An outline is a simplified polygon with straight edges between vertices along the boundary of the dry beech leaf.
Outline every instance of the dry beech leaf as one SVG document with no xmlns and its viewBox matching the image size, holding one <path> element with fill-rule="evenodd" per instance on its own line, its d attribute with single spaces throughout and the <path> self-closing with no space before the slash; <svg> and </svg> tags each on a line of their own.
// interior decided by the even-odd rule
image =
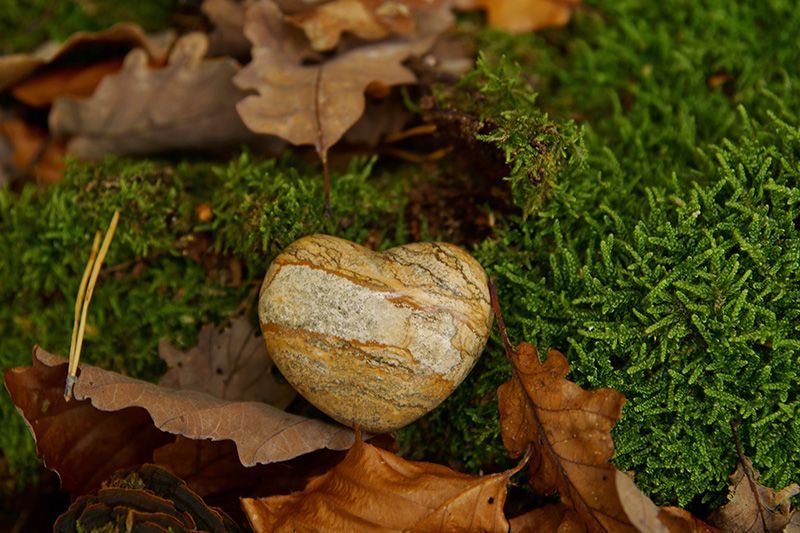
<svg viewBox="0 0 800 533">
<path fill-rule="evenodd" d="M 287 21 L 303 29 L 313 48 L 319 51 L 330 50 L 336 47 L 343 33 L 348 32 L 362 39 L 371 40 L 381 39 L 391 34 L 405 34 L 413 32 L 416 28 L 415 17 L 420 16 L 427 16 L 430 11 L 444 4 L 443 0 L 333 0 L 328 2 L 286 17 Z"/>
<path fill-rule="evenodd" d="M 277 135 L 296 145 L 313 144 L 325 162 L 328 149 L 363 115 L 365 104 L 365 90 L 415 82 L 416 77 L 401 62 L 410 56 L 422 54 L 431 47 L 436 37 L 451 21 L 450 15 L 440 12 L 426 19 L 426 27 L 413 35 L 355 48 L 317 65 L 302 65 L 303 49 L 295 44 L 276 46 L 276 35 L 265 28 L 280 28 L 281 36 L 289 31 L 282 25 L 281 13 L 273 3 L 267 0 L 262 0 L 249 9 L 245 31 L 253 43 L 253 61 L 236 76 L 235 81 L 240 88 L 258 90 L 259 94 L 247 97 L 237 104 L 237 110 L 248 127 L 253 131 Z"/>
<path fill-rule="evenodd" d="M 18 118 L 10 118 L 0 122 L 0 132 L 8 141 L 12 151 L 10 163 L 18 174 L 30 174 L 40 183 L 54 183 L 60 180 L 64 164 L 65 147 L 63 142 L 51 139 L 47 131 L 32 125 Z"/>
<path fill-rule="evenodd" d="M 208 44 L 207 37 L 199 32 L 183 36 L 176 44 L 165 67 L 152 69 L 143 50 L 134 50 L 126 57 L 122 71 L 103 79 L 92 96 L 87 99 L 58 98 L 55 102 L 49 118 L 51 131 L 57 136 L 73 136 L 68 145 L 68 151 L 82 158 L 93 159 L 109 154 L 146 154 L 171 150 L 213 148 L 236 145 L 256 138 L 247 129 L 236 114 L 235 103 L 246 94 L 233 85 L 232 79 L 239 69 L 237 62 L 227 58 L 204 60 Z"/>
<path fill-rule="evenodd" d="M 790 499 L 800 493 L 800 486 L 792 484 L 777 492 L 758 483 L 759 473 L 753 466 L 749 458 L 743 456 L 744 462 L 740 461 L 735 471 L 730 477 L 729 502 L 718 509 L 711 516 L 710 521 L 726 532 L 737 533 L 755 533 L 784 531 L 789 525 L 797 526 L 800 521 L 800 514 L 791 510 Z"/>
<path fill-rule="evenodd" d="M 209 56 L 228 56 L 239 58 L 247 56 L 250 51 L 250 43 L 244 34 L 244 27 L 246 10 L 251 5 L 253 0 L 238 1 L 234 0 L 204 0 L 201 7 L 202 11 L 214 26 L 209 35 Z"/>
<path fill-rule="evenodd" d="M 57 70 L 62 67 L 65 59 L 71 64 L 88 56 L 96 58 L 98 53 L 109 59 L 116 56 L 122 56 L 128 51 L 134 48 L 143 48 L 154 61 L 161 61 L 165 57 L 168 49 L 174 39 L 171 33 L 150 37 L 137 25 L 129 23 L 120 23 L 100 32 L 77 32 L 62 44 L 54 43 L 47 43 L 30 54 L 15 54 L 0 57 L 0 92 L 28 78 L 35 73 L 39 75 L 44 70 Z"/>
<path fill-rule="evenodd" d="M 455 7 L 463 10 L 486 9 L 488 16 L 488 22 L 490 26 L 514 33 L 522 33 L 552 27 L 561 27 L 568 23 L 576 7 L 580 4 L 580 0 L 455 0 Z"/>
<path fill-rule="evenodd" d="M 345 458 L 333 469 L 309 481 L 303 492 L 258 499 L 246 498 L 241 502 L 255 532 L 279 531 L 503 531 L 509 530 L 503 512 L 508 480 L 521 467 L 501 473 L 484 476 L 473 476 L 453 471 L 446 467 L 431 463 L 407 461 L 396 455 L 356 439 Z"/>
<path fill-rule="evenodd" d="M 13 401 L 28 423 L 37 442 L 37 448 L 47 467 L 57 471 L 66 490 L 81 493 L 96 486 L 116 469 L 149 461 L 153 451 L 175 440 L 175 434 L 192 439 L 230 440 L 235 443 L 238 460 L 244 466 L 286 461 L 320 449 L 346 449 L 353 441 L 353 430 L 286 413 L 266 404 L 254 402 L 230 402 L 197 392 L 169 389 L 83 364 L 75 390 L 76 401 L 64 402 L 63 397 L 66 361 L 37 347 L 34 351 L 33 365 L 5 370 L 5 383 Z"/>
<path fill-rule="evenodd" d="M 206 324 L 200 331 L 197 346 L 185 352 L 162 340 L 159 344 L 159 355 L 167 364 L 169 368 L 159 382 L 160 386 L 204 392 L 221 399 L 237 401 L 255 401 L 269 404 L 281 409 L 286 408 L 297 395 L 291 385 L 278 383 L 271 372 L 273 364 L 267 353 L 263 338 L 255 336 L 255 331 L 246 318 L 235 318 L 224 330 Z"/>
</svg>

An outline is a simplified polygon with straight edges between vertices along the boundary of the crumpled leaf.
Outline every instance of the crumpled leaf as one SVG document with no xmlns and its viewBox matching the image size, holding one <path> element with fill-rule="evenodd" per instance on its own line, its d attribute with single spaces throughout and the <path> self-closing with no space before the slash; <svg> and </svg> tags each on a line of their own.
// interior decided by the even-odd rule
<svg viewBox="0 0 800 533">
<path fill-rule="evenodd" d="M 95 488 L 115 470 L 150 461 L 155 450 L 175 440 L 175 434 L 192 439 L 230 440 L 235 443 L 238 461 L 245 466 L 286 461 L 320 449 L 345 449 L 354 441 L 351 429 L 286 413 L 268 405 L 255 402 L 231 402 L 194 391 L 180 391 L 161 387 L 87 365 L 81 365 L 75 392 L 76 401 L 64 402 L 63 395 L 66 361 L 37 347 L 34 351 L 33 365 L 6 370 L 4 374 L 6 386 L 13 401 L 29 425 L 37 443 L 37 449 L 47 467 L 58 472 L 65 490 L 80 494 Z"/>
<path fill-rule="evenodd" d="M 795 526 L 800 522 L 800 513 L 791 509 L 790 499 L 800 493 L 800 486 L 794 483 L 777 492 L 758 483 L 759 473 L 753 466 L 749 458 L 743 456 L 736 469 L 730 476 L 728 502 L 713 513 L 710 518 L 711 522 L 726 532 L 737 533 L 757 533 L 782 531 L 794 521 Z"/>
<path fill-rule="evenodd" d="M 244 89 L 256 89 L 260 94 L 247 97 L 237 104 L 237 110 L 247 126 L 253 131 L 277 135 L 296 145 L 313 144 L 325 162 L 328 147 L 336 143 L 364 112 L 365 104 L 364 92 L 370 89 L 415 82 L 415 75 L 401 64 L 410 55 L 423 53 L 432 46 L 437 34 L 450 25 L 452 18 L 449 13 L 439 12 L 426 19 L 424 28 L 412 35 L 356 48 L 336 56 L 331 60 L 313 65 L 303 65 L 302 60 L 310 51 L 295 39 L 283 37 L 291 34 L 282 21 L 282 16 L 276 5 L 268 0 L 261 0 L 248 10 L 245 32 L 253 43 L 253 60 L 235 77 L 235 84 Z"/>
<path fill-rule="evenodd" d="M 441 0 L 333 0 L 286 17 L 287 21 L 303 29 L 311 44 L 312 48 L 319 51 L 330 50 L 336 47 L 343 33 L 348 32 L 362 39 L 369 40 L 381 39 L 391 34 L 405 34 L 413 32 L 416 28 L 416 16 L 427 16 L 430 12 L 445 3 Z"/>
<path fill-rule="evenodd" d="M 35 74 L 40 75 L 45 70 L 57 70 L 64 67 L 74 70 L 75 61 L 86 63 L 86 57 L 90 57 L 89 64 L 96 62 L 98 54 L 106 58 L 119 57 L 136 47 L 144 49 L 149 57 L 157 62 L 163 60 L 174 37 L 170 33 L 149 38 L 137 24 L 121 23 L 103 31 L 95 32 L 77 32 L 62 44 L 51 42 L 45 44 L 30 54 L 16 54 L 0 56 L 0 92 L 17 84 Z"/>
<path fill-rule="evenodd" d="M 521 467 L 501 473 L 484 476 L 473 476 L 453 471 L 446 467 L 431 463 L 407 461 L 392 453 L 357 440 L 343 460 L 331 470 L 309 481 L 303 492 L 258 499 L 246 498 L 241 502 L 255 532 L 278 531 L 496 531 L 507 532 L 508 524 L 503 513 L 507 481 Z"/>
<path fill-rule="evenodd" d="M 68 151 L 82 158 L 95 159 L 108 154 L 147 154 L 171 150 L 213 148 L 236 145 L 255 139 L 236 114 L 235 103 L 246 94 L 233 85 L 232 79 L 239 69 L 237 62 L 227 58 L 204 60 L 208 44 L 207 36 L 199 33 L 184 35 L 176 44 L 165 68 L 150 68 L 146 54 L 141 50 L 134 50 L 126 57 L 122 71 L 103 79 L 92 96 L 88 99 L 58 98 L 54 104 L 49 119 L 51 131 L 55 136 L 73 136 L 68 145 Z"/>
<path fill-rule="evenodd" d="M 80 497 L 56 521 L 52 530 L 62 532 L 93 531 L 111 526 L 114 531 L 205 531 L 218 533 L 242 531 L 221 509 L 210 507 L 196 494 L 190 490 L 182 480 L 158 466 L 146 464 L 126 472 L 116 472 L 97 493 Z"/>
<path fill-rule="evenodd" d="M 267 353 L 263 338 L 255 336 L 254 330 L 246 318 L 234 318 L 224 330 L 206 324 L 200 331 L 197 346 L 185 352 L 162 340 L 159 344 L 159 355 L 167 364 L 169 368 L 159 382 L 160 386 L 204 392 L 218 398 L 229 400 L 263 402 L 283 410 L 295 398 L 296 392 L 290 385 L 277 382 L 271 371 L 274 365 Z"/>
<path fill-rule="evenodd" d="M 489 25 L 512 33 L 523 33 L 546 28 L 563 26 L 568 23 L 575 8 L 580 4 L 580 0 L 455 0 L 455 7 L 465 10 L 483 9 L 487 11 Z"/>
</svg>

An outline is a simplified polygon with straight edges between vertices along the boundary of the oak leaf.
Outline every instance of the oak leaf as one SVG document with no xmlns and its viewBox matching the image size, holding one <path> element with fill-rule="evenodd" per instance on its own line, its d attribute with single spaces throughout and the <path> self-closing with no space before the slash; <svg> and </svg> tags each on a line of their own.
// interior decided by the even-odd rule
<svg viewBox="0 0 800 533">
<path fill-rule="evenodd" d="M 800 485 L 792 484 L 777 492 L 756 482 L 761 475 L 753 466 L 749 458 L 742 456 L 743 461 L 738 462 L 737 468 L 730 477 L 729 501 L 710 515 L 710 521 L 726 532 L 737 533 L 756 533 L 784 531 L 792 522 L 795 527 L 800 523 L 800 512 L 791 510 L 790 499 L 800 493 Z"/>
<path fill-rule="evenodd" d="M 284 39 L 284 35 L 291 34 L 283 22 L 281 13 L 273 3 L 267 0 L 261 0 L 248 10 L 245 32 L 253 43 L 253 60 L 235 78 L 236 85 L 244 89 L 256 89 L 260 94 L 246 97 L 236 105 L 245 124 L 253 131 L 277 135 L 296 145 L 313 145 L 323 160 L 327 161 L 327 152 L 362 115 L 365 107 L 365 90 L 415 82 L 416 78 L 401 62 L 410 56 L 427 51 L 433 44 L 437 34 L 450 24 L 451 16 L 441 13 L 426 20 L 426 26 L 410 36 L 367 45 L 344 52 L 327 61 L 311 65 L 302 64 L 303 57 L 311 52 L 295 39 Z M 276 29 L 281 38 L 276 38 Z"/>
<path fill-rule="evenodd" d="M 200 331 L 197 346 L 184 352 L 163 339 L 159 344 L 159 355 L 167 364 L 169 368 L 158 384 L 167 387 L 204 392 L 221 399 L 240 401 L 255 401 L 269 404 L 283 410 L 296 396 L 294 389 L 286 383 L 278 383 L 271 372 L 274 365 L 267 352 L 263 338 L 255 336 L 255 332 L 249 321 L 243 318 L 234 318 L 224 330 L 206 324 Z"/>
<path fill-rule="evenodd" d="M 6 370 L 4 374 L 6 386 L 13 401 L 30 427 L 46 466 L 58 472 L 65 490 L 79 494 L 95 488 L 115 470 L 150 461 L 155 450 L 175 441 L 175 434 L 195 440 L 234 441 L 239 462 L 245 467 L 286 461 L 320 449 L 346 449 L 353 441 L 353 433 L 350 429 L 286 413 L 268 405 L 255 402 L 231 402 L 194 391 L 173 390 L 86 365 L 81 365 L 81 373 L 75 389 L 76 401 L 64 402 L 63 395 L 66 361 L 37 347 L 34 351 L 33 365 Z"/>
<path fill-rule="evenodd" d="M 207 37 L 199 32 L 183 36 L 175 45 L 164 68 L 152 68 L 143 50 L 134 50 L 126 57 L 122 70 L 103 79 L 91 97 L 87 99 L 60 98 L 55 101 L 49 119 L 51 132 L 57 136 L 72 136 L 67 151 L 83 158 L 99 158 L 107 154 L 146 154 L 171 150 L 213 148 L 236 145 L 255 139 L 236 114 L 235 103 L 246 94 L 233 85 L 232 79 L 239 69 L 237 62 L 227 58 L 204 60 L 208 44 Z"/>
<path fill-rule="evenodd" d="M 258 499 L 244 498 L 242 504 L 254 531 L 409 531 L 508 531 L 508 524 L 503 513 L 508 479 L 523 466 L 505 472 L 483 476 L 473 476 L 453 471 L 446 467 L 431 463 L 407 461 L 392 453 L 357 440 L 337 467 L 309 481 L 304 492 Z"/>
<path fill-rule="evenodd" d="M 302 29 L 308 38 L 313 49 L 320 51 L 330 50 L 336 47 L 343 33 L 348 32 L 362 39 L 369 40 L 381 39 L 391 34 L 405 34 L 413 32 L 416 28 L 416 16 L 428 16 L 430 11 L 437 9 L 445 3 L 441 0 L 333 0 L 295 14 L 286 16 L 286 20 Z"/>
<path fill-rule="evenodd" d="M 65 146 L 63 142 L 50 138 L 48 132 L 18 118 L 8 118 L 0 122 L 0 133 L 8 140 L 11 150 L 10 166 L 14 169 L 14 174 L 31 175 L 40 183 L 54 183 L 59 181 L 64 165 Z"/>
<path fill-rule="evenodd" d="M 567 360 L 559 351 L 550 350 L 546 359 L 541 362 L 537 348 L 524 342 L 514 348 L 507 337 L 496 294 L 496 285 L 491 284 L 493 306 L 506 353 L 512 368 L 512 378 L 498 388 L 501 435 L 504 445 L 512 457 L 518 457 L 527 449 L 531 455 L 529 466 L 529 481 L 533 489 L 542 496 L 558 493 L 560 501 L 517 518 L 512 523 L 517 531 L 564 531 L 615 532 L 638 531 L 655 532 L 714 531 L 706 525 L 683 510 L 658 507 L 636 487 L 632 480 L 620 472 L 609 462 L 615 450 L 610 430 L 620 417 L 625 397 L 615 389 L 603 388 L 588 391 L 566 379 L 569 368 Z"/>
<path fill-rule="evenodd" d="M 52 42 L 46 43 L 30 54 L 16 54 L 0 56 L 0 92 L 14 86 L 14 95 L 26 103 L 38 106 L 50 103 L 41 96 L 41 88 L 33 92 L 37 95 L 31 100 L 27 97 L 31 86 L 47 82 L 50 102 L 54 94 L 70 94 L 77 89 L 79 94 L 91 93 L 91 84 L 99 81 L 98 73 L 84 74 L 84 79 L 78 83 L 75 77 L 85 68 L 93 68 L 92 65 L 115 60 L 134 48 L 142 48 L 150 59 L 159 63 L 165 58 L 168 49 L 174 39 L 174 35 L 170 33 L 154 36 L 147 36 L 139 26 L 129 23 L 121 23 L 102 31 L 96 32 L 77 32 L 62 44 Z M 38 81 L 32 80 L 28 86 L 21 86 L 20 83 L 32 77 L 37 78 L 44 77 Z M 103 73 L 108 69 L 107 65 L 99 69 Z"/>
<path fill-rule="evenodd" d="M 580 0 L 456 0 L 455 7 L 465 10 L 483 9 L 487 11 L 489 25 L 512 33 L 523 33 L 546 28 L 563 26 L 568 23 L 576 7 L 580 4 Z"/>
<path fill-rule="evenodd" d="M 202 12 L 210 21 L 213 26 L 212 30 L 209 34 L 209 56 L 227 56 L 238 58 L 248 55 L 250 50 L 250 43 L 244 34 L 244 27 L 246 10 L 253 0 L 246 0 L 242 2 L 235 0 L 204 0 L 201 7 Z"/>
</svg>

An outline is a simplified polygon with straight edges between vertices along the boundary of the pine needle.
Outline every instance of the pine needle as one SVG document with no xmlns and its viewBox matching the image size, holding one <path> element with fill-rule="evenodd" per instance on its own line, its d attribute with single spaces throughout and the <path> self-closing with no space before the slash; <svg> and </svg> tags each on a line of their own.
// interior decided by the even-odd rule
<svg viewBox="0 0 800 533">
<path fill-rule="evenodd" d="M 98 245 L 100 238 L 100 232 L 96 233 L 89 260 L 82 278 L 75 304 L 75 315 L 71 343 L 67 378 L 64 393 L 65 400 L 69 401 L 73 396 L 74 385 L 77 381 L 77 372 L 84 335 L 89 304 L 104 260 L 114 235 L 119 218 L 119 212 L 115 211 L 98 252 Z"/>
</svg>

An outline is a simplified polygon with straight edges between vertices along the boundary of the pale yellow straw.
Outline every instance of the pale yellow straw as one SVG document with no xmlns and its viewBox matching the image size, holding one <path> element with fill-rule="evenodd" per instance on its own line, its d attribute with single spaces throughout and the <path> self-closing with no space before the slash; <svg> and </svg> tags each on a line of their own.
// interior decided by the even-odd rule
<svg viewBox="0 0 800 533">
<path fill-rule="evenodd" d="M 77 379 L 77 373 L 84 335 L 89 304 L 106 254 L 114 235 L 119 218 L 119 212 L 115 211 L 98 252 L 97 247 L 99 239 L 99 231 L 96 235 L 89 261 L 83 276 L 76 300 L 75 311 L 75 316 L 69 362 L 64 394 L 65 401 L 69 401 L 73 395 L 73 389 Z"/>
</svg>

